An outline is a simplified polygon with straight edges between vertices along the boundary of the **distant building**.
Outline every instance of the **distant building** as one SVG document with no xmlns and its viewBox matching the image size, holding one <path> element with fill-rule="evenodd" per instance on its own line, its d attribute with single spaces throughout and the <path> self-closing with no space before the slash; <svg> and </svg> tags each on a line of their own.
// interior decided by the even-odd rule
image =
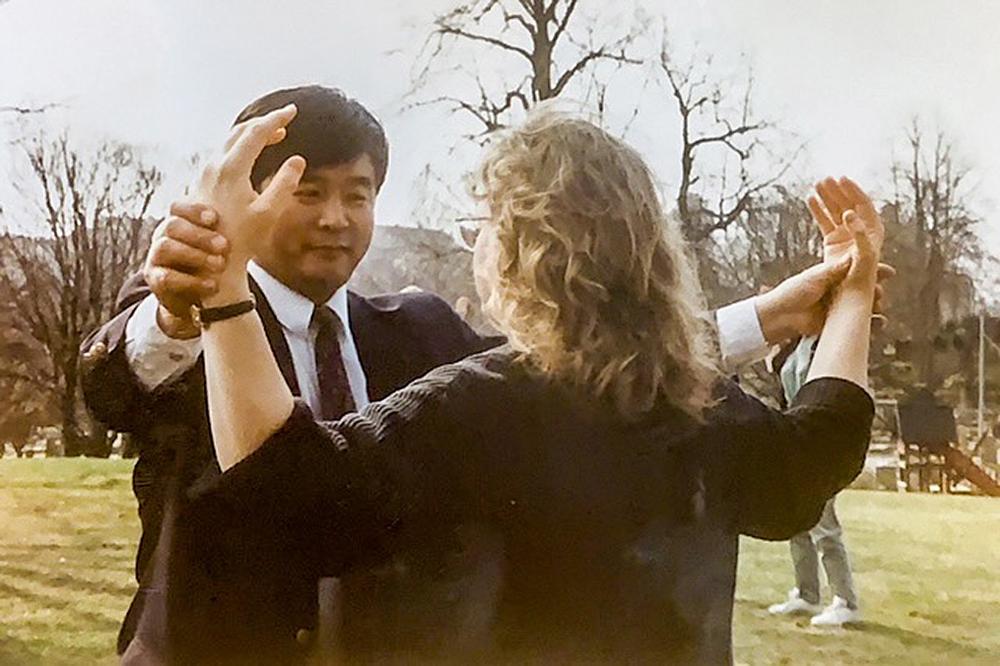
<svg viewBox="0 0 1000 666">
<path fill-rule="evenodd" d="M 350 281 L 350 287 L 363 295 L 419 290 L 433 293 L 440 296 L 459 311 L 474 328 L 481 331 L 491 330 L 481 312 L 472 274 L 472 253 L 444 230 L 382 225 L 375 228 L 371 247 Z"/>
</svg>

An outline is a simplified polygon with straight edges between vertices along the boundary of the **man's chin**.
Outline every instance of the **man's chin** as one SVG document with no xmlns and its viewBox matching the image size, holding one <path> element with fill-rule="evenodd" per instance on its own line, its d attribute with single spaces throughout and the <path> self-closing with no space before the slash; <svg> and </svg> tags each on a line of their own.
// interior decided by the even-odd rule
<svg viewBox="0 0 1000 666">
<path fill-rule="evenodd" d="M 314 284 L 332 285 L 338 287 L 344 284 L 349 280 L 354 267 L 348 261 L 310 261 L 302 267 L 302 276 Z"/>
</svg>

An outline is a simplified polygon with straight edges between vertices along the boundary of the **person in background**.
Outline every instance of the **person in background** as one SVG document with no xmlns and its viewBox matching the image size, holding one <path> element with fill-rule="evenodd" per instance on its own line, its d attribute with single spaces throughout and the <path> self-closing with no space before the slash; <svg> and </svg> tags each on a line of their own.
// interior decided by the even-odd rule
<svg viewBox="0 0 1000 666">
<path fill-rule="evenodd" d="M 862 618 L 848 554 L 843 538 L 843 531 L 835 510 L 835 496 L 825 502 L 819 522 L 815 526 L 792 537 L 789 542 L 795 577 L 796 585 L 790 592 L 786 601 L 771 605 L 768 610 L 773 615 L 811 615 L 810 625 L 821 627 L 837 627 L 847 624 L 860 622 Z M 788 404 L 792 403 L 806 381 L 817 343 L 817 337 L 804 337 L 789 345 L 789 351 L 782 364 L 774 369 L 779 371 L 784 395 Z M 820 559 L 833 595 L 832 602 L 824 609 L 821 604 Z"/>
</svg>

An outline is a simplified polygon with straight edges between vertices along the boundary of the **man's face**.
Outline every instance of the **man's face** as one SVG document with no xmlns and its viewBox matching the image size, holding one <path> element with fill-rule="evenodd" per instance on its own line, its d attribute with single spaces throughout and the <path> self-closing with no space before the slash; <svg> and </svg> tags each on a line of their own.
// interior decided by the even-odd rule
<svg viewBox="0 0 1000 666">
<path fill-rule="evenodd" d="M 293 202 L 272 229 L 269 241 L 255 259 L 259 264 L 289 287 L 317 302 L 325 301 L 337 289 L 346 283 L 369 247 L 374 224 L 375 184 L 374 167 L 366 153 L 350 163 L 307 170 L 293 196 Z"/>
</svg>

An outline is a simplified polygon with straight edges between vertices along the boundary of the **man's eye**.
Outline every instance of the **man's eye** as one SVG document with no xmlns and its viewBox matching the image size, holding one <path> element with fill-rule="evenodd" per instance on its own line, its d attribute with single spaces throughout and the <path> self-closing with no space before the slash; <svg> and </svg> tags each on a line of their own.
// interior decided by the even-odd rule
<svg viewBox="0 0 1000 666">
<path fill-rule="evenodd" d="M 295 196 L 305 198 L 315 198 L 319 196 L 319 191 L 314 189 L 300 189 L 295 192 Z"/>
<path fill-rule="evenodd" d="M 353 193 L 348 195 L 347 201 L 353 204 L 360 204 L 365 203 L 369 200 L 367 194 L 361 193 Z"/>
</svg>

